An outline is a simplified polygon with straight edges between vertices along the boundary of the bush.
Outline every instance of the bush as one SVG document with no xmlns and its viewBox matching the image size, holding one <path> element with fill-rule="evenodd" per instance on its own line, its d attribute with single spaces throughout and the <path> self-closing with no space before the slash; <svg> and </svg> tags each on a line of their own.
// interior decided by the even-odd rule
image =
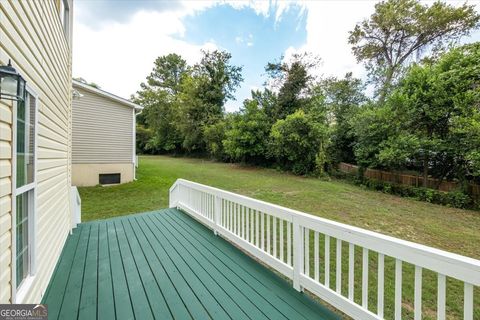
<svg viewBox="0 0 480 320">
<path fill-rule="evenodd" d="M 323 163 L 325 158 L 323 154 L 324 151 L 322 147 L 325 143 L 326 137 L 326 128 L 314 121 L 301 110 L 299 110 L 283 119 L 277 121 L 272 127 L 270 134 L 270 138 L 269 153 L 283 169 L 292 171 L 294 174 L 303 175 L 311 173 L 317 169 L 321 174 L 323 171 Z"/>
<path fill-rule="evenodd" d="M 421 187 L 416 187 L 389 183 L 357 176 L 356 174 L 350 174 L 338 171 L 331 172 L 331 176 L 340 179 L 347 180 L 357 185 L 366 187 L 368 189 L 382 192 L 403 197 L 412 198 L 421 201 L 452 207 L 464 209 L 480 209 L 480 203 L 475 203 L 469 195 L 459 191 L 444 192 L 438 190 Z"/>
</svg>

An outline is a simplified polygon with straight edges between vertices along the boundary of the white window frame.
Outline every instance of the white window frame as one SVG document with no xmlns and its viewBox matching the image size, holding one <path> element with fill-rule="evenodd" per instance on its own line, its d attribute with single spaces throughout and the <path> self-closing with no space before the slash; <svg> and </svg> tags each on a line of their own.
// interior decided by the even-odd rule
<svg viewBox="0 0 480 320">
<path fill-rule="evenodd" d="M 12 104 L 13 118 L 12 151 L 12 213 L 11 230 L 12 235 L 11 250 L 11 277 L 12 303 L 23 303 L 26 295 L 30 290 L 36 275 L 36 236 L 37 188 L 38 142 L 38 122 L 39 96 L 27 83 L 26 92 L 35 99 L 34 144 L 34 163 L 33 182 L 20 188 L 16 188 L 17 166 L 17 103 Z M 16 229 L 17 225 L 16 216 L 16 196 L 23 193 L 32 191 L 29 199 L 28 218 L 28 245 L 29 249 L 28 262 L 29 263 L 28 274 L 17 289 L 16 268 L 17 263 L 16 258 Z"/>
<path fill-rule="evenodd" d="M 59 0 L 60 2 L 59 11 L 59 16 L 61 24 L 65 37 L 66 38 L 68 43 L 70 43 L 70 11 L 71 9 L 68 0 Z"/>
</svg>

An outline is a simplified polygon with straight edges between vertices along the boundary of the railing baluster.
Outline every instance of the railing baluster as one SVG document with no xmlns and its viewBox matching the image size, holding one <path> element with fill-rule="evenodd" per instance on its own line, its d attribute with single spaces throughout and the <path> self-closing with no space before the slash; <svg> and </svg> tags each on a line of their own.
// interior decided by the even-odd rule
<svg viewBox="0 0 480 320">
<path fill-rule="evenodd" d="M 239 203 L 237 206 L 237 234 L 240 238 L 242 235 L 241 231 L 242 227 L 242 207 Z"/>
<path fill-rule="evenodd" d="M 229 218 L 230 226 L 229 230 L 233 233 L 234 227 L 234 213 L 233 206 L 234 206 L 233 202 L 230 202 L 229 214 Z"/>
<path fill-rule="evenodd" d="M 287 264 L 291 266 L 292 266 L 292 229 L 291 231 L 292 224 L 291 222 L 287 222 Z"/>
<path fill-rule="evenodd" d="M 245 233 L 244 237 L 246 241 L 250 241 L 250 208 L 246 207 L 245 208 Z"/>
<path fill-rule="evenodd" d="M 415 266 L 414 291 L 414 320 L 421 320 L 422 316 L 422 267 L 418 266 Z"/>
<path fill-rule="evenodd" d="M 330 286 L 330 236 L 326 235 L 325 236 L 325 286 L 329 288 Z"/>
<path fill-rule="evenodd" d="M 348 299 L 352 301 L 354 300 L 354 261 L 355 263 L 354 256 L 354 251 L 355 247 L 353 243 L 349 243 L 349 265 L 348 270 L 349 274 L 348 275 Z"/>
<path fill-rule="evenodd" d="M 309 235 L 310 231 L 308 228 L 304 228 L 304 273 L 307 276 L 309 276 L 310 266 L 309 251 L 310 253 L 309 240 Z"/>
<path fill-rule="evenodd" d="M 245 239 L 247 239 L 247 236 L 245 234 L 246 222 L 245 224 L 246 220 L 246 207 L 244 206 L 242 206 L 242 237 Z"/>
<path fill-rule="evenodd" d="M 248 208 L 248 215 L 249 223 L 248 221 L 249 227 L 249 232 L 250 230 L 249 237 L 249 242 L 253 243 L 253 233 L 254 229 L 253 224 L 254 218 L 252 214 L 252 209 L 250 208 Z"/>
<path fill-rule="evenodd" d="M 337 238 L 336 245 L 336 292 L 341 294 L 342 266 L 342 240 Z"/>
<path fill-rule="evenodd" d="M 237 204 L 235 203 L 233 203 L 233 232 L 238 235 L 238 217 Z"/>
<path fill-rule="evenodd" d="M 205 193 L 204 194 L 204 210 L 206 218 L 209 218 L 207 219 L 212 220 L 210 215 L 211 215 L 210 211 L 209 210 L 209 194 Z"/>
<path fill-rule="evenodd" d="M 280 240 L 280 259 L 283 263 L 284 259 L 284 223 L 283 219 L 279 219 Z"/>
<path fill-rule="evenodd" d="M 260 233 L 261 231 L 260 247 L 263 251 L 265 247 L 265 215 L 262 211 L 260 217 L 261 221 L 261 226 Z"/>
<path fill-rule="evenodd" d="M 224 226 L 227 230 L 228 228 L 228 200 L 224 200 L 224 213 L 223 211 L 224 219 Z"/>
<path fill-rule="evenodd" d="M 378 256 L 378 278 L 377 285 L 378 283 L 377 294 L 377 315 L 381 318 L 385 317 L 384 316 L 384 260 L 385 258 L 383 254 L 379 253 Z"/>
<path fill-rule="evenodd" d="M 271 227 L 270 229 L 271 221 L 270 223 L 271 218 L 270 215 L 266 214 L 267 224 L 266 230 L 267 238 L 267 250 L 266 250 L 270 255 L 271 253 Z"/>
<path fill-rule="evenodd" d="M 301 273 L 304 269 L 304 235 L 305 231 L 303 227 L 294 220 L 293 225 L 293 247 L 294 245 L 293 252 L 293 287 L 298 291 L 302 290 L 300 283 L 300 277 Z"/>
<path fill-rule="evenodd" d="M 438 273 L 438 284 L 437 305 L 437 319 L 440 320 L 445 320 L 446 316 L 446 276 L 442 274 Z"/>
<path fill-rule="evenodd" d="M 256 211 L 255 209 L 255 245 L 258 247 L 260 247 L 259 240 L 259 224 L 260 214 L 257 209 Z"/>
<path fill-rule="evenodd" d="M 369 272 L 368 268 L 369 260 L 368 262 L 369 251 L 367 248 L 363 248 L 362 261 L 362 306 L 366 309 L 368 309 L 368 274 Z"/>
<path fill-rule="evenodd" d="M 315 281 L 319 281 L 319 235 L 317 231 L 314 231 L 314 277 Z"/>
<path fill-rule="evenodd" d="M 473 320 L 473 285 L 465 282 L 464 285 L 464 320 Z"/>
<path fill-rule="evenodd" d="M 237 212 L 237 234 L 240 238 L 242 235 L 242 207 L 239 203 L 238 205 Z"/>
<path fill-rule="evenodd" d="M 277 248 L 277 218 L 274 216 L 272 216 L 273 221 L 273 255 L 274 257 L 278 257 Z"/>
<path fill-rule="evenodd" d="M 224 202 L 226 202 L 222 199 L 220 199 L 221 202 L 220 203 L 221 207 L 220 212 L 220 223 L 223 228 L 224 226 Z M 218 196 L 214 199 L 219 199 Z"/>
<path fill-rule="evenodd" d="M 213 196 L 209 194 L 208 197 L 208 211 L 210 214 L 210 219 L 213 220 L 214 220 L 214 215 L 213 200 Z"/>
<path fill-rule="evenodd" d="M 401 320 L 402 316 L 402 261 L 396 258 L 395 263 L 395 304 L 395 308 L 394 306 L 395 312 L 395 320 Z"/>
</svg>

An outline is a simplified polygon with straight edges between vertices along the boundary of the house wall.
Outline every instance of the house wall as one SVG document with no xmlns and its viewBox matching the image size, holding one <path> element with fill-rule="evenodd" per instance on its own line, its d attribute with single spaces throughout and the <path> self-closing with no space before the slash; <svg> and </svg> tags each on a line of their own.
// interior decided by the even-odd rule
<svg viewBox="0 0 480 320">
<path fill-rule="evenodd" d="M 13 209 L 12 176 L 14 171 L 12 159 L 13 116 L 12 105 L 4 101 L 0 102 L 0 291 L 0 303 L 18 302 L 38 303 L 47 286 L 71 226 L 70 199 L 71 171 L 71 60 L 71 25 L 65 33 L 60 20 L 58 8 L 58 0 L 30 1 L 14 1 L 0 0 L 0 64 L 4 65 L 11 59 L 13 65 L 22 75 L 38 96 L 37 150 L 35 230 L 36 272 L 30 287 L 22 301 L 18 301 L 13 284 L 12 258 L 13 233 L 15 222 Z M 68 0 L 70 9 L 68 21 L 72 21 L 73 1 Z"/>
<path fill-rule="evenodd" d="M 99 174 L 120 173 L 121 175 L 121 183 L 131 182 L 134 178 L 134 165 L 131 163 L 119 163 L 109 164 L 100 163 L 96 164 L 72 164 L 72 184 L 76 186 L 94 186 L 99 184 Z"/>
<path fill-rule="evenodd" d="M 73 139 L 72 162 L 74 167 L 73 172 L 73 184 L 79 186 L 94 185 L 98 184 L 98 173 L 117 173 L 121 171 L 110 171 L 113 170 L 122 170 L 122 183 L 132 181 L 134 177 L 134 112 L 132 107 L 126 106 L 103 96 L 85 90 L 74 85 L 74 89 L 78 91 L 82 96 L 73 100 Z"/>
</svg>

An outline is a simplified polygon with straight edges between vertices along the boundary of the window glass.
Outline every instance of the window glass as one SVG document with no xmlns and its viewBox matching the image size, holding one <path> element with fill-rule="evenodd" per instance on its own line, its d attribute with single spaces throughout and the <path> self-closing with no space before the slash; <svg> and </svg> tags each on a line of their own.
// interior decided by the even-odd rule
<svg viewBox="0 0 480 320">
<path fill-rule="evenodd" d="M 31 192 L 34 191 L 28 191 L 16 197 L 16 279 L 17 287 L 19 287 L 24 279 L 28 274 L 29 261 L 28 230 L 28 216 L 30 205 Z"/>
<path fill-rule="evenodd" d="M 25 101 L 19 102 L 17 104 L 17 134 L 16 138 L 17 144 L 16 164 L 17 168 L 16 183 L 16 187 L 18 188 L 31 183 L 34 181 L 34 171 L 35 133 L 35 98 L 27 93 Z"/>
<path fill-rule="evenodd" d="M 34 211 L 34 203 L 35 155 L 35 146 L 36 98 L 27 92 L 25 100 L 17 103 L 16 110 L 16 137 L 15 135 L 16 143 L 16 173 L 15 226 L 16 236 L 15 240 L 16 246 L 16 282 L 17 288 L 21 285 L 23 281 L 30 273 L 30 263 L 32 252 L 30 248 L 31 234 L 29 234 L 29 226 L 33 220 L 31 218 Z"/>
</svg>

